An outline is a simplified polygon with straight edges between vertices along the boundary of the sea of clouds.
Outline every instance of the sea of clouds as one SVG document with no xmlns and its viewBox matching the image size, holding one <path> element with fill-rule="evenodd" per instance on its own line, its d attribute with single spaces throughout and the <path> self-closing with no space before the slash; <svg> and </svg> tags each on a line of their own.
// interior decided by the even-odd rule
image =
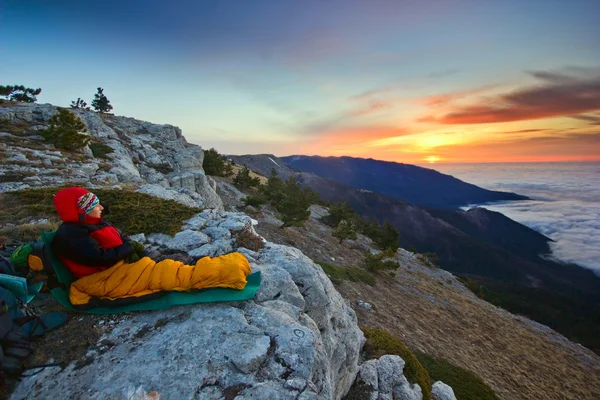
<svg viewBox="0 0 600 400">
<path fill-rule="evenodd" d="M 501 213 L 547 236 L 556 242 L 550 243 L 553 258 L 567 262 L 573 262 L 583 267 L 593 269 L 600 276 L 600 163 L 519 163 L 515 164 L 436 164 L 433 169 L 487 189 L 513 192 L 531 197 L 532 201 L 522 201 L 506 202 L 484 205 L 484 207 Z"/>
</svg>

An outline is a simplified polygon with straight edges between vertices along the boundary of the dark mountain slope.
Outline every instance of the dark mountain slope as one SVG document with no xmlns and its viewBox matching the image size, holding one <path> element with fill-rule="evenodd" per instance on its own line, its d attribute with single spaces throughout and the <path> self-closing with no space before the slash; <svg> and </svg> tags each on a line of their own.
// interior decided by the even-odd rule
<svg viewBox="0 0 600 400">
<path fill-rule="evenodd" d="M 470 204 L 480 204 L 488 202 L 504 200 L 524 200 L 529 198 L 513 193 L 493 191 L 487 190 L 433 170 L 412 165 L 368 159 L 345 157 L 290 156 L 280 158 L 294 169 L 315 174 L 358 189 L 366 189 L 390 196 L 416 205 L 443 208 L 456 208 Z"/>
<path fill-rule="evenodd" d="M 306 172 L 296 172 L 295 176 L 298 181 L 318 192 L 323 200 L 335 202 L 345 201 L 362 216 L 382 223 L 387 220 L 399 230 L 399 244 L 406 249 L 413 246 L 420 252 L 435 252 L 439 257 L 439 263 L 442 268 L 468 279 L 473 290 L 485 299 L 510 311 L 528 316 L 557 330 L 572 339 L 600 352 L 600 279 L 590 271 L 577 266 L 559 263 L 539 256 L 549 253 L 548 238 L 508 218 L 502 214 L 480 208 L 467 211 L 424 208 L 412 205 L 385 195 L 365 190 L 359 190 Z M 275 156 L 253 156 L 230 156 L 233 161 L 259 173 L 268 176 L 273 168 L 283 177 L 294 175 L 293 171 Z"/>
</svg>

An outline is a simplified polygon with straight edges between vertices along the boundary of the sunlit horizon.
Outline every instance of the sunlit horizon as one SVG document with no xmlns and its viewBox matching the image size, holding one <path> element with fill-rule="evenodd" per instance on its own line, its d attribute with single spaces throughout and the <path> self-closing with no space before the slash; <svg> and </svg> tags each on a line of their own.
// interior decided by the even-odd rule
<svg viewBox="0 0 600 400">
<path fill-rule="evenodd" d="M 102 87 L 118 115 L 180 127 L 189 142 L 227 154 L 316 154 L 324 156 L 348 156 L 416 164 L 504 162 L 567 162 L 600 161 L 600 23 L 600 2 L 593 0 L 539 2 L 512 0 L 489 2 L 450 0 L 442 2 L 329 0 L 236 2 L 184 1 L 175 6 L 155 0 L 149 0 L 141 7 L 135 3 L 107 0 L 102 3 L 30 0 L 3 3 L 0 34 L 4 39 L 0 57 L 1 85 L 22 85 L 43 89 L 38 102 L 66 107 L 79 97 L 90 103 L 97 87 Z M 21 21 L 29 21 L 25 31 Z"/>
</svg>

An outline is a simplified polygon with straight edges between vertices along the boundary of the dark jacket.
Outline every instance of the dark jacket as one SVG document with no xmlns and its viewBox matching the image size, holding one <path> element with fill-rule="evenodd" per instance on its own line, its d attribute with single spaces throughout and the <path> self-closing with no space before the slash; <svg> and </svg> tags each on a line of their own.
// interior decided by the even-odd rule
<svg viewBox="0 0 600 400">
<path fill-rule="evenodd" d="M 134 249 L 129 238 L 125 237 L 107 221 L 101 220 L 96 224 L 90 224 L 66 222 L 60 225 L 51 245 L 53 253 L 60 258 L 77 278 L 103 270 L 126 258 L 133 253 Z"/>
</svg>

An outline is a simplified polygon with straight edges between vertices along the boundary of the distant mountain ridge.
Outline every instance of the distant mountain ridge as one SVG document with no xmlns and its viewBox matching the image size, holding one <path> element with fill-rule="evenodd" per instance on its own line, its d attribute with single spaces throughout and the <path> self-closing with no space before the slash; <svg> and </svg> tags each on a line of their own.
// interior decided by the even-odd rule
<svg viewBox="0 0 600 400">
<path fill-rule="evenodd" d="M 471 204 L 481 204 L 495 201 L 518 200 L 528 200 L 528 197 L 513 193 L 487 190 L 433 170 L 413 165 L 369 159 L 346 157 L 328 157 L 295 155 L 279 158 L 294 169 L 311 173 L 359 189 L 370 190 L 420 206 L 454 209 Z"/>
<path fill-rule="evenodd" d="M 600 316 L 600 278 L 591 271 L 572 264 L 563 264 L 547 257 L 550 253 L 549 243 L 551 239 L 499 213 L 482 208 L 476 208 L 465 211 L 450 209 L 417 206 L 371 190 L 359 189 L 310 173 L 297 171 L 285 164 L 284 159 L 265 154 L 261 155 L 227 156 L 233 161 L 268 177 L 273 169 L 283 178 L 294 176 L 298 182 L 315 190 L 324 201 L 339 202 L 345 201 L 362 216 L 382 223 L 388 220 L 399 232 L 399 245 L 404 248 L 414 247 L 420 253 L 431 252 L 436 253 L 441 267 L 467 279 L 475 278 L 478 289 L 487 292 L 486 299 L 511 311 L 525 315 L 554 328 L 600 353 L 600 325 L 596 316 Z"/>
</svg>

